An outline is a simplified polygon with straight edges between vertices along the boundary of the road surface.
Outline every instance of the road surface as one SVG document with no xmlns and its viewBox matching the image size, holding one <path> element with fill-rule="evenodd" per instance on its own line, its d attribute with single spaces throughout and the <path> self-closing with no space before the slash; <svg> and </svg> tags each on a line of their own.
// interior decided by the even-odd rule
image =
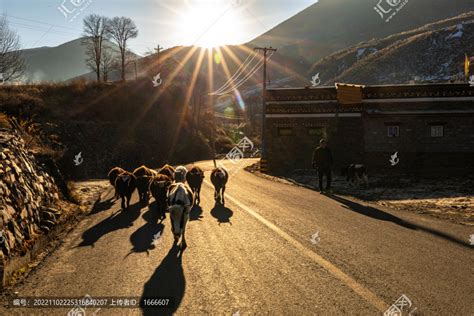
<svg viewBox="0 0 474 316">
<path fill-rule="evenodd" d="M 380 315 L 403 294 L 410 300 L 404 315 L 472 315 L 474 311 L 474 252 L 467 242 L 473 228 L 415 214 L 378 209 L 335 196 L 326 196 L 307 189 L 258 177 L 243 170 L 232 174 L 228 187 L 225 207 L 215 205 L 209 179 L 212 161 L 197 163 L 206 170 L 206 182 L 203 186 L 201 209 L 193 209 L 187 231 L 188 248 L 180 255 L 173 246 L 169 217 L 162 223 L 157 222 L 154 200 L 149 206 L 140 208 L 136 192 L 129 211 L 120 211 L 120 202 L 111 203 L 112 191 L 105 192 L 91 213 L 68 234 L 63 244 L 42 263 L 17 289 L 19 297 L 85 297 L 172 297 L 176 306 L 168 309 L 114 308 L 85 308 L 86 314 L 108 315 L 209 314 L 245 315 L 251 314 L 292 315 L 340 314 Z M 66 315 L 71 308 L 6 309 L 8 315 Z M 247 160 L 246 165 L 256 160 Z"/>
</svg>

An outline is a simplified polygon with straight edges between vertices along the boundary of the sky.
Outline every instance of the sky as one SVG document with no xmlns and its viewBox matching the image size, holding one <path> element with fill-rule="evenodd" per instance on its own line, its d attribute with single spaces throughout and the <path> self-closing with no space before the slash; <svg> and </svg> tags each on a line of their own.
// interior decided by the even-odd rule
<svg viewBox="0 0 474 316">
<path fill-rule="evenodd" d="M 0 0 L 1 13 L 6 14 L 11 28 L 17 31 L 21 38 L 22 48 L 29 48 L 47 46 L 56 46 L 82 36 L 82 19 L 89 14 L 94 13 L 109 17 L 120 16 L 130 17 L 136 24 L 139 31 L 138 37 L 130 41 L 131 50 L 141 55 L 159 45 L 165 48 L 181 45 L 195 45 L 208 47 L 229 44 L 241 44 L 251 40 L 318 1 L 314 0 Z"/>
</svg>

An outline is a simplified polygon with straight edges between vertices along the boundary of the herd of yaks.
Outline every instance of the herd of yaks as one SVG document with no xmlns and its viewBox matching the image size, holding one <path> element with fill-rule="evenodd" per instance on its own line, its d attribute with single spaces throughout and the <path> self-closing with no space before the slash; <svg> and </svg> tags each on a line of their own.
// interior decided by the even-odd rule
<svg viewBox="0 0 474 316">
<path fill-rule="evenodd" d="M 119 167 L 115 167 L 110 170 L 108 174 L 109 181 L 115 189 L 115 198 L 121 198 L 121 205 L 122 209 L 128 209 L 132 195 L 138 189 L 139 200 L 142 205 L 147 205 L 151 195 L 156 201 L 158 208 L 158 213 L 163 219 L 169 204 L 168 197 L 171 187 L 175 180 L 175 168 L 167 164 L 157 170 L 149 168 L 143 165 L 137 168 L 132 172 L 127 171 Z M 199 205 L 201 198 L 200 193 L 202 184 L 205 176 L 203 170 L 197 166 L 193 166 L 186 172 L 186 180 L 188 187 L 192 193 L 192 204 Z M 223 167 L 219 167 L 212 170 L 210 178 L 214 188 L 214 198 L 216 203 L 225 204 L 224 194 L 228 178 L 228 173 Z"/>
</svg>

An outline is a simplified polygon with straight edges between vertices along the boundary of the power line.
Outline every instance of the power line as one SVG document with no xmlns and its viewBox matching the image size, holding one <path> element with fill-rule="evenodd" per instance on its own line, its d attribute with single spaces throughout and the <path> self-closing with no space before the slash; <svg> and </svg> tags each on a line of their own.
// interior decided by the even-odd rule
<svg viewBox="0 0 474 316">
<path fill-rule="evenodd" d="M 228 93 L 236 89 L 237 89 L 244 84 L 258 71 L 263 67 L 261 66 L 265 66 L 266 59 L 270 59 L 274 52 L 275 51 L 271 51 L 270 55 L 266 57 L 262 58 L 263 63 L 260 63 L 256 64 L 248 74 L 238 82 L 231 88 L 219 93 L 219 95 L 227 94 Z"/>
<path fill-rule="evenodd" d="M 8 23 L 15 25 L 18 27 L 25 28 L 31 30 L 43 32 L 47 32 L 49 30 L 46 28 L 41 28 L 39 27 L 26 24 L 19 23 L 17 22 L 11 21 L 7 19 Z M 54 31 L 50 31 L 50 32 L 58 35 L 69 36 L 73 33 L 68 33 L 60 31 L 52 30 Z M 76 35 L 75 33 L 74 35 Z"/>
<path fill-rule="evenodd" d="M 44 33 L 33 45 L 32 43 L 32 46 L 36 46 L 36 44 L 40 41 L 51 31 L 54 26 L 51 26 L 49 30 Z"/>
<path fill-rule="evenodd" d="M 220 94 L 217 95 L 223 95 L 228 93 L 239 88 L 242 85 L 251 77 L 261 68 L 262 64 L 261 62 L 258 62 L 245 76 L 236 83 L 233 84 L 231 88 L 225 90 L 218 93 Z"/>
<path fill-rule="evenodd" d="M 22 20 L 36 23 L 43 24 L 50 26 L 52 26 L 60 28 L 68 29 L 76 31 L 82 32 L 82 30 L 79 30 L 74 28 L 58 25 L 45 22 L 44 22 L 37 20 L 30 19 L 14 16 L 8 14 L 7 17 L 11 17 L 13 18 Z"/>
<path fill-rule="evenodd" d="M 230 78 L 228 80 L 223 86 L 211 94 L 219 94 L 222 90 L 227 89 L 228 86 L 233 83 L 234 80 L 238 80 L 237 79 L 244 71 L 253 61 L 257 55 L 255 52 L 253 55 L 253 57 L 252 54 L 251 52 L 246 59 L 240 66 L 234 75 Z M 250 61 L 249 60 L 250 56 L 251 57 L 252 55 L 252 57 Z M 248 61 L 248 65 L 247 63 Z"/>
<path fill-rule="evenodd" d="M 7 15 L 7 17 L 8 22 L 17 26 L 23 28 L 36 31 L 48 32 L 48 29 L 40 26 L 25 24 L 16 21 L 10 20 L 8 18 L 12 18 L 25 21 L 46 25 L 56 29 L 49 31 L 49 33 L 59 35 L 66 36 L 73 35 L 79 37 L 81 37 L 83 30 L 78 29 L 45 22 L 37 20 L 24 18 L 16 16 L 11 15 Z M 155 43 L 143 41 L 134 41 L 138 43 L 149 44 L 155 44 Z M 79 33 L 73 33 L 68 30 L 75 31 Z M 59 28 L 65 30 L 56 30 Z"/>
<path fill-rule="evenodd" d="M 252 63 L 255 58 L 257 54 L 255 52 L 254 55 L 249 54 L 246 59 L 240 66 L 234 75 L 230 78 L 228 80 L 224 85 L 213 93 L 214 94 L 218 94 L 223 90 L 227 88 L 233 81 L 237 79 L 244 70 L 246 68 Z M 252 55 L 252 59 L 249 61 L 248 62 L 249 59 Z"/>
</svg>

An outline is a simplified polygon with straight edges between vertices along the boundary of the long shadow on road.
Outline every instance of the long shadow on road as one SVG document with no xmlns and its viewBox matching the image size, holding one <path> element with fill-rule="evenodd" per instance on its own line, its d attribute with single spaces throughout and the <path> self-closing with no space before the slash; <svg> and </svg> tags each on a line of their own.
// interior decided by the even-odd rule
<svg viewBox="0 0 474 316">
<path fill-rule="evenodd" d="M 426 232 L 436 236 L 447 240 L 467 248 L 471 248 L 471 246 L 462 240 L 455 237 L 431 228 L 424 226 L 408 222 L 400 218 L 385 212 L 379 209 L 369 206 L 365 206 L 360 204 L 353 201 L 348 200 L 341 197 L 326 193 L 324 195 L 344 205 L 344 207 L 350 210 L 369 217 L 379 220 L 387 221 L 392 222 L 400 226 L 413 230 L 418 230 Z"/>
<path fill-rule="evenodd" d="M 176 311 L 180 304 L 184 295 L 185 289 L 185 278 L 182 266 L 182 257 L 178 246 L 174 245 L 170 250 L 148 281 L 145 283 L 141 299 L 141 307 L 144 315 L 171 315 Z M 146 307 L 143 303 L 147 298 L 153 299 L 162 298 L 169 298 L 172 305 L 168 308 L 154 308 Z"/>
<path fill-rule="evenodd" d="M 143 214 L 142 217 L 146 222 L 146 223 L 135 231 L 130 237 L 130 242 L 132 243 L 133 247 L 129 254 L 134 252 L 137 253 L 141 252 L 145 252 L 149 253 L 149 250 L 156 248 L 152 243 L 155 237 L 159 238 L 163 235 L 163 231 L 165 226 L 162 222 L 158 222 L 159 219 L 156 202 L 151 203 L 149 206 L 148 211 Z M 160 242 L 159 240 L 156 242 Z"/>
<path fill-rule="evenodd" d="M 204 217 L 202 215 L 203 211 L 200 205 L 194 205 L 191 210 L 190 213 L 190 221 L 202 220 L 200 219 Z"/>
<path fill-rule="evenodd" d="M 211 211 L 211 215 L 215 218 L 216 218 L 219 224 L 226 223 L 232 224 L 230 220 L 230 219 L 233 215 L 233 211 L 225 206 L 218 203 L 216 203 L 214 207 Z"/>
<path fill-rule="evenodd" d="M 77 247 L 92 246 L 103 236 L 109 233 L 120 229 L 124 229 L 133 226 L 133 222 L 140 216 L 141 207 L 139 203 L 135 204 L 130 206 L 128 210 L 121 210 L 116 213 L 112 214 L 108 217 L 94 226 L 85 231 L 82 235 L 82 241 Z"/>
<path fill-rule="evenodd" d="M 99 200 L 96 201 L 93 206 L 91 212 L 86 216 L 90 216 L 109 209 L 114 205 L 115 201 L 113 201 L 113 197 L 111 198 L 103 201 Z"/>
</svg>

